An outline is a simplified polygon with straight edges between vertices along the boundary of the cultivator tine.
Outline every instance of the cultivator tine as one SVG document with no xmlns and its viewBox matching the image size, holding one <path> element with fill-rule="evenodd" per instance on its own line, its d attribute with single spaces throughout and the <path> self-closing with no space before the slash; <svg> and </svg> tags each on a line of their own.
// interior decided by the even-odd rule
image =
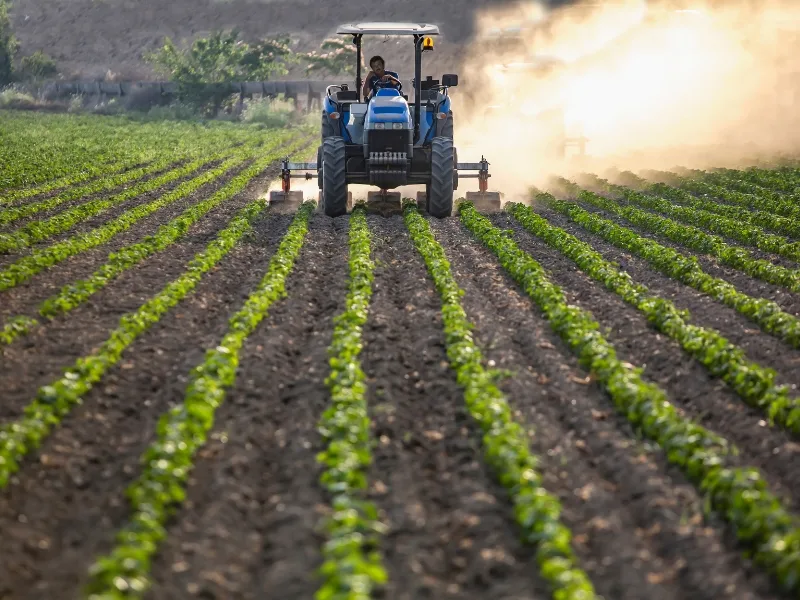
<svg viewBox="0 0 800 600">
<path fill-rule="evenodd" d="M 502 209 L 501 196 L 500 192 L 466 192 L 465 197 L 466 201 L 471 202 L 479 212 L 486 213 L 498 212 Z"/>
<path fill-rule="evenodd" d="M 271 191 L 269 197 L 269 204 L 271 207 L 278 208 L 280 212 L 295 212 L 304 201 L 304 195 L 302 190 L 291 190 L 291 178 L 302 178 L 308 180 L 312 179 L 313 175 L 310 171 L 316 171 L 317 167 L 317 163 L 304 163 L 290 162 L 288 155 L 281 162 L 281 177 L 282 190 Z M 295 174 L 291 171 L 307 171 L 301 174 Z"/>
<path fill-rule="evenodd" d="M 477 178 L 479 182 L 479 191 L 475 192 L 471 191 L 465 193 L 466 201 L 471 202 L 479 212 L 496 212 L 502 209 L 501 194 L 498 192 L 492 192 L 488 191 L 488 180 L 490 176 L 488 168 L 490 163 L 483 156 L 480 162 L 476 163 L 457 163 L 458 178 Z M 461 171 L 478 171 L 474 174 L 462 174 Z"/>
<path fill-rule="evenodd" d="M 380 191 L 370 191 L 367 196 L 366 209 L 368 213 L 378 214 L 384 217 L 402 214 L 402 198 L 400 192 L 390 192 L 385 189 Z"/>
</svg>

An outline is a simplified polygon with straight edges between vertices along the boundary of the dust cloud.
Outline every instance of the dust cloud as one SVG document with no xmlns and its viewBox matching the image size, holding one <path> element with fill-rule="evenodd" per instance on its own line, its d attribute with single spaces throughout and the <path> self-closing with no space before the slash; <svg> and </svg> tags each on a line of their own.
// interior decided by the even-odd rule
<svg viewBox="0 0 800 600">
<path fill-rule="evenodd" d="M 462 85 L 452 91 L 457 110 L 455 137 L 461 162 L 472 162 L 484 154 L 491 164 L 490 190 L 505 192 L 505 200 L 524 194 L 530 185 L 543 185 L 551 174 L 568 175 L 583 171 L 670 169 L 677 167 L 743 166 L 760 157 L 799 152 L 800 143 L 800 4 L 797 0 L 661 2 L 630 0 L 622 2 L 585 2 L 551 11 L 538 2 L 525 2 L 504 10 L 492 9 L 476 16 L 476 38 L 460 68 Z M 587 138 L 584 157 L 577 155 L 578 145 L 570 145 L 562 157 L 560 137 Z"/>
</svg>

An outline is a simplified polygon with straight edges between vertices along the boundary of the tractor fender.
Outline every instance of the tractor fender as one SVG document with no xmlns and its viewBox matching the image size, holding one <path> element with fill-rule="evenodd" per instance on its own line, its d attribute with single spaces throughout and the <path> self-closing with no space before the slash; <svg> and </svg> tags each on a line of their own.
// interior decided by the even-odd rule
<svg viewBox="0 0 800 600">
<path fill-rule="evenodd" d="M 443 121 L 436 120 L 436 126 L 435 137 L 443 137 L 453 139 L 454 137 L 454 119 L 452 109 L 447 114 L 447 118 L 442 120 Z"/>
</svg>

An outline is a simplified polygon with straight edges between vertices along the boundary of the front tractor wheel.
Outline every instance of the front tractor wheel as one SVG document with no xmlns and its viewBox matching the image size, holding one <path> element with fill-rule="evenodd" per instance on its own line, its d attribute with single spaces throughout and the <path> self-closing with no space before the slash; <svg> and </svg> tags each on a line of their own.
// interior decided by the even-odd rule
<svg viewBox="0 0 800 600">
<path fill-rule="evenodd" d="M 438 136 L 432 139 L 431 150 L 431 181 L 427 188 L 427 210 L 429 214 L 437 218 L 442 218 L 451 216 L 453 204 L 454 180 L 454 148 L 452 139 Z"/>
<path fill-rule="evenodd" d="M 339 136 L 332 136 L 325 139 L 322 146 L 322 202 L 325 215 L 331 217 L 338 217 L 347 213 L 348 203 L 348 189 L 346 177 L 346 162 L 345 143 L 343 138 Z"/>
</svg>

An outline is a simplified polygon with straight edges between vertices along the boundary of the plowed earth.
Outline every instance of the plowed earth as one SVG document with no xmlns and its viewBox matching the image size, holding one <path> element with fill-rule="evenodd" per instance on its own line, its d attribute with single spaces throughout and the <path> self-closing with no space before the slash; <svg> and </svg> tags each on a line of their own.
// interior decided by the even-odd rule
<svg viewBox="0 0 800 600">
<path fill-rule="evenodd" d="M 499 382 L 519 422 L 530 430 L 530 449 L 540 458 L 545 487 L 563 503 L 562 522 L 574 532 L 573 547 L 598 593 L 610 600 L 760 600 L 784 598 L 764 573 L 745 559 L 731 528 L 713 514 L 704 515 L 704 499 L 655 445 L 643 442 L 499 263 L 455 217 L 428 221 L 464 294 L 462 301 L 486 360 L 509 374 Z M 347 290 L 349 217 L 330 219 L 316 211 L 296 262 L 286 281 L 286 297 L 276 302 L 241 349 L 236 381 L 216 414 L 208 442 L 195 458 L 184 502 L 166 524 L 166 537 L 153 561 L 150 600 L 189 598 L 313 598 L 325 538 L 317 523 L 330 509 L 316 456 L 324 448 L 316 427 L 331 398 L 325 381 L 335 316 L 344 309 Z M 534 548 L 521 541 L 510 500 L 483 459 L 481 435 L 471 419 L 446 353 L 440 297 L 401 217 L 368 216 L 375 276 L 360 358 L 366 377 L 373 460 L 368 472 L 369 496 L 388 528 L 380 547 L 389 580 L 379 597 L 398 600 L 431 598 L 549 599 L 550 589 L 539 575 Z M 125 491 L 141 471 L 140 456 L 154 439 L 159 415 L 183 400 L 189 373 L 223 337 L 230 318 L 261 280 L 293 217 L 268 210 L 253 222 L 253 230 L 180 302 L 137 340 L 41 445 L 26 457 L 0 497 L 0 589 L 1 599 L 79 598 L 91 563 L 112 550 L 115 534 L 131 515 Z M 789 510 L 800 510 L 800 444 L 788 434 L 771 427 L 676 344 L 655 331 L 640 313 L 579 271 L 571 261 L 522 228 L 507 214 L 490 217 L 495 226 L 511 230 L 519 245 L 545 267 L 573 304 L 592 311 L 622 359 L 643 367 L 645 377 L 663 387 L 679 409 L 740 447 L 739 464 L 758 466 Z M 82 306 L 0 349 L 1 424 L 18 418 L 39 387 L 48 384 L 79 357 L 95 351 L 125 312 L 131 311 L 171 281 L 275 172 L 270 170 L 196 224 L 183 239 L 115 279 Z M 634 279 L 691 312 L 695 323 L 717 328 L 755 360 L 777 369 L 781 383 L 800 384 L 799 353 L 760 331 L 731 310 L 658 273 L 550 211 L 539 213 L 626 267 Z M 31 282 L 2 293 L 2 318 L 35 311 L 36 305 L 61 286 L 91 273 L 111 251 L 153 232 L 158 225 L 224 184 L 224 177 L 104 245 L 39 274 Z M 749 294 L 780 298 L 774 289 L 737 273 L 731 279 Z M 782 296 L 786 310 L 795 312 L 796 296 Z M 714 274 L 727 279 L 732 271 L 716 266 Z"/>
</svg>

